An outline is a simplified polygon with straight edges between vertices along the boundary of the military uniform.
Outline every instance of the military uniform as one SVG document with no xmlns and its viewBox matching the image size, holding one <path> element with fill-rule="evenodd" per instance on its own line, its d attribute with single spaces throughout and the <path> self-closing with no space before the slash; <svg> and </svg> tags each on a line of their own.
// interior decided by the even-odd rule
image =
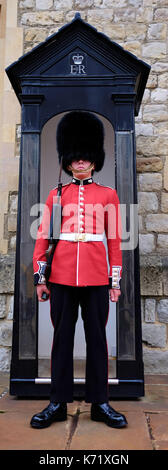
<svg viewBox="0 0 168 470">
<path fill-rule="evenodd" d="M 54 328 L 54 337 L 52 350 L 51 373 L 51 401 L 66 402 L 73 402 L 73 349 L 75 326 L 78 316 L 78 308 L 80 303 L 85 332 L 87 348 L 86 373 L 86 385 L 85 398 L 86 402 L 108 402 L 108 354 L 105 329 L 108 317 L 109 307 L 109 286 L 120 289 L 120 281 L 122 273 L 122 255 L 120 245 L 121 226 L 119 206 L 119 201 L 116 190 L 95 183 L 92 178 L 81 180 L 73 177 L 70 183 L 63 186 L 61 202 L 62 208 L 62 220 L 60 238 L 54 253 L 51 274 L 49 279 L 51 292 L 50 302 L 51 306 L 51 317 Z M 44 217 L 39 229 L 33 257 L 35 284 L 44 282 L 43 274 L 46 263 L 46 251 L 49 245 L 47 237 L 48 231 L 47 217 Z M 50 192 L 46 202 L 46 206 L 51 217 L 54 200 L 57 194 L 57 187 Z M 103 240 L 106 235 L 107 240 L 109 267 L 107 261 L 106 251 Z"/>
<path fill-rule="evenodd" d="M 70 183 L 63 186 L 62 191 L 61 203 L 62 207 L 62 221 L 60 238 L 55 251 L 52 263 L 52 268 L 49 282 L 81 287 L 95 285 L 106 285 L 110 282 L 112 288 L 120 288 L 119 282 L 122 274 L 122 255 L 120 247 L 121 227 L 119 204 L 119 199 L 116 190 L 95 183 L 92 178 L 81 180 L 73 177 Z M 44 280 L 41 276 L 46 263 L 46 251 L 49 245 L 48 238 L 49 225 L 45 217 L 39 228 L 33 258 L 33 263 L 36 282 L 40 283 Z M 57 187 L 50 192 L 46 202 L 46 207 L 51 217 L 53 205 L 57 195 Z M 109 264 L 109 271 L 108 268 L 105 247 L 103 241 L 106 235 L 107 240 Z"/>
<path fill-rule="evenodd" d="M 73 402 L 73 352 L 75 328 L 78 315 L 78 308 L 80 304 L 86 339 L 86 380 L 85 401 L 93 403 L 103 403 L 108 401 L 108 354 L 106 336 L 106 326 L 109 309 L 109 287 L 120 289 L 120 281 L 122 273 L 122 256 L 120 244 L 121 232 L 121 222 L 119 206 L 119 199 L 115 189 L 95 183 L 92 177 L 83 180 L 73 177 L 69 165 L 73 159 L 84 159 L 95 163 L 95 171 L 100 171 L 103 165 L 105 156 L 103 147 L 104 137 L 103 125 L 99 119 L 91 113 L 81 112 L 70 112 L 61 119 L 57 129 L 57 146 L 59 158 L 63 158 L 63 169 L 72 177 L 70 183 L 62 186 L 61 204 L 62 212 L 61 233 L 54 254 L 49 282 L 50 288 L 51 319 L 54 327 L 54 334 L 51 358 L 51 402 Z M 34 276 L 35 285 L 45 283 L 46 254 L 49 244 L 48 236 L 50 221 L 57 193 L 57 187 L 50 192 L 46 202 L 42 223 L 39 228 L 33 256 Z M 103 240 L 105 236 L 107 240 L 108 261 Z"/>
</svg>

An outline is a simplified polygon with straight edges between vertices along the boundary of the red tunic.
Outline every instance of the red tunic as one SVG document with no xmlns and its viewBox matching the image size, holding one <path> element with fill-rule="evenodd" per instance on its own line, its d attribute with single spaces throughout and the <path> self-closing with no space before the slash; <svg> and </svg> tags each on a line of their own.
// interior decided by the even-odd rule
<svg viewBox="0 0 168 470">
<path fill-rule="evenodd" d="M 63 185 L 62 190 L 61 204 L 63 209 L 62 213 L 61 236 L 67 237 L 66 234 L 79 234 L 85 237 L 85 234 L 92 239 L 88 241 L 81 241 L 67 240 L 59 240 L 53 257 L 51 273 L 49 280 L 50 282 L 73 286 L 109 285 L 109 278 L 111 278 L 112 288 L 121 288 L 119 283 L 122 273 L 122 254 L 120 245 L 121 235 L 121 221 L 119 204 L 119 199 L 116 190 L 96 183 L 91 178 L 81 181 L 73 177 L 69 184 Z M 34 273 L 38 279 L 38 283 L 44 283 L 44 277 L 40 275 L 46 263 L 46 251 L 49 246 L 48 233 L 48 219 L 44 214 L 42 222 L 39 227 L 33 255 L 33 261 Z M 57 188 L 50 191 L 46 203 L 47 213 L 51 214 L 54 200 L 56 203 Z M 103 241 L 103 233 L 107 240 L 108 258 L 106 254 L 106 249 Z M 93 240 L 97 234 L 101 241 Z"/>
</svg>

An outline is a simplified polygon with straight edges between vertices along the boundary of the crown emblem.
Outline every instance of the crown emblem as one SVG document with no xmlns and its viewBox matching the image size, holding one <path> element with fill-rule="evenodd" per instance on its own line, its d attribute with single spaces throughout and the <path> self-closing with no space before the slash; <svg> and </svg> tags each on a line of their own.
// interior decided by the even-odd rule
<svg viewBox="0 0 168 470">
<path fill-rule="evenodd" d="M 72 57 L 74 64 L 78 65 L 82 64 L 84 58 L 85 57 L 79 54 L 77 54 L 73 56 Z"/>
</svg>

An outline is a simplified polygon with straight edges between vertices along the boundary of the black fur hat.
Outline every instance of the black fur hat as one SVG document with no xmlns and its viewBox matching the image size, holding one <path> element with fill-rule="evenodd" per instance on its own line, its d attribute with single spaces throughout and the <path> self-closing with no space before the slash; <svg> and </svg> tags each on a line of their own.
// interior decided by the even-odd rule
<svg viewBox="0 0 168 470">
<path fill-rule="evenodd" d="M 62 162 L 62 166 L 65 172 L 71 175 L 72 173 L 67 168 L 75 158 L 77 160 L 81 158 L 85 160 L 89 160 L 91 163 L 95 162 L 95 171 L 100 171 L 104 165 L 105 154 L 103 146 L 104 142 L 104 128 L 100 119 L 92 113 L 83 111 L 73 111 L 64 115 L 64 117 L 58 123 L 56 137 L 59 162 L 63 156 Z"/>
</svg>

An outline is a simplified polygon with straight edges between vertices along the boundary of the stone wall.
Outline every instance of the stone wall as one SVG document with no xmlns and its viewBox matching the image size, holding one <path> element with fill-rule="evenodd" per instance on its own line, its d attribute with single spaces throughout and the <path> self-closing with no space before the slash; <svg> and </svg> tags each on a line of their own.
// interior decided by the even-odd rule
<svg viewBox="0 0 168 470">
<path fill-rule="evenodd" d="M 137 165 L 137 176 L 139 211 L 139 232 L 141 275 L 142 317 L 145 373 L 168 373 L 168 338 L 167 334 L 168 314 L 168 131 L 168 58 L 167 54 L 168 18 L 168 0 L 119 0 L 116 4 L 115 0 L 18 0 L 7 0 L 7 7 L 8 12 L 6 28 L 14 28 L 12 32 L 16 31 L 15 40 L 9 44 L 9 35 L 6 34 L 4 45 L 8 53 L 3 65 L 9 64 L 21 54 L 23 33 L 23 52 L 27 52 L 66 23 L 72 20 L 76 11 L 80 12 L 82 18 L 107 35 L 126 49 L 151 65 L 151 70 L 139 115 L 136 119 Z M 8 368 L 11 339 L 13 282 L 17 201 L 17 176 L 18 166 L 13 163 L 18 161 L 19 149 L 19 118 L 18 105 L 8 81 L 5 76 L 5 86 L 0 95 L 6 104 L 7 98 L 12 108 L 10 115 L 10 122 L 4 117 L 4 136 L 0 138 L 3 145 L 5 135 L 6 152 L 9 159 L 2 161 L 2 166 L 8 181 L 3 191 L 3 180 L 0 188 L 2 195 L 2 207 L 0 215 L 2 222 L 2 227 L 0 235 L 0 246 L 2 266 L 0 276 L 0 368 Z M 13 4 L 14 12 L 9 14 L 9 4 Z M 8 285 L 8 268 L 10 273 L 10 281 Z M 18 8 L 16 26 L 16 3 Z M 14 167 L 15 171 L 10 167 L 9 160 Z M 4 265 L 6 276 L 2 271 Z M 2 152 L 2 157 L 7 155 Z"/>
<path fill-rule="evenodd" d="M 16 232 L 17 202 L 18 181 L 19 167 L 19 157 L 18 132 L 20 121 L 20 106 L 5 72 L 5 67 L 16 60 L 23 54 L 23 28 L 18 26 L 17 21 L 17 14 L 18 0 L 13 0 L 9 1 L 5 0 L 0 0 L 0 100 L 0 370 L 9 370 L 12 337 L 13 313 L 14 270 L 15 254 Z"/>
</svg>

